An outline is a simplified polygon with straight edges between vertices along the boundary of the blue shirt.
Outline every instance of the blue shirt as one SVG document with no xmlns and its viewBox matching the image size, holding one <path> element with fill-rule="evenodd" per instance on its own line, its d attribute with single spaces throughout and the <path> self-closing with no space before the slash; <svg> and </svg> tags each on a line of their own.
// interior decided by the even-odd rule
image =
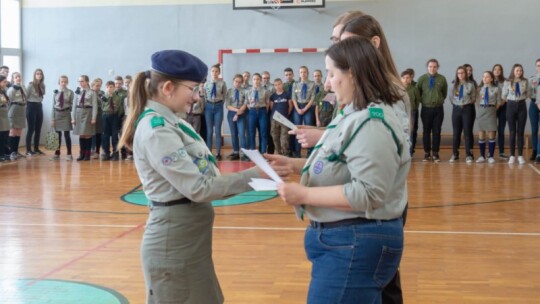
<svg viewBox="0 0 540 304">
<path fill-rule="evenodd" d="M 275 111 L 279 112 L 281 114 L 286 117 L 288 116 L 289 104 L 288 102 L 291 98 L 288 92 L 285 91 L 281 94 L 274 93 L 270 96 L 270 100 L 273 104 L 272 111 L 272 116 Z"/>
</svg>

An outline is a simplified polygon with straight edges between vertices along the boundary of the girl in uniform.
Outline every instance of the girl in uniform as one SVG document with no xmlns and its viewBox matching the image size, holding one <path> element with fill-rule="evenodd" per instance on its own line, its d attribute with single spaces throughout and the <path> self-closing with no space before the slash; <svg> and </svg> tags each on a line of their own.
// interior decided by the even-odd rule
<svg viewBox="0 0 540 304">
<path fill-rule="evenodd" d="M 45 93 L 44 75 L 42 69 L 36 69 L 34 73 L 33 80 L 27 87 L 28 99 L 26 115 L 28 126 L 26 137 L 26 155 L 28 156 L 36 154 L 44 154 L 39 148 L 41 128 L 43 121 L 43 109 L 42 104 Z M 34 138 L 34 151 L 31 150 L 32 135 Z"/>
<path fill-rule="evenodd" d="M 222 136 L 221 132 L 224 110 L 224 106 L 223 102 L 225 98 L 227 91 L 226 83 L 219 78 L 221 71 L 219 64 L 217 64 L 211 67 L 211 80 L 205 83 L 205 88 L 207 99 L 206 98 L 205 110 L 206 132 L 207 132 L 206 141 L 208 148 L 212 151 L 213 136 L 215 130 L 216 146 L 216 159 L 221 161 Z"/>
<path fill-rule="evenodd" d="M 506 115 L 510 132 L 510 156 L 508 162 L 510 164 L 515 164 L 516 135 L 517 137 L 518 160 L 519 164 L 525 164 L 526 162 L 523 156 L 524 137 L 524 133 L 527 117 L 526 99 L 529 98 L 530 91 L 529 87 L 529 83 L 525 77 L 522 65 L 518 64 L 515 64 L 508 78 L 504 83 L 502 94 L 502 99 L 506 100 L 507 104 L 507 111 Z"/>
<path fill-rule="evenodd" d="M 9 128 L 8 112 L 9 98 L 6 91 L 7 87 L 7 79 L 4 75 L 0 75 L 0 162 L 4 161 L 9 160 L 9 156 L 5 155 L 4 152 L 8 144 Z"/>
<path fill-rule="evenodd" d="M 532 152 L 529 160 L 534 161 L 539 154 L 540 156 L 540 150 L 537 149 L 538 143 L 539 119 L 540 112 L 538 107 L 536 103 L 537 103 L 536 95 L 540 85 L 540 59 L 537 59 L 535 63 L 536 67 L 536 74 L 530 77 L 529 79 L 530 95 L 529 116 L 531 128 L 531 138 Z"/>
<path fill-rule="evenodd" d="M 119 145 L 126 145 L 133 149 L 135 165 L 145 193 L 149 200 L 150 212 L 143 238 L 141 249 L 147 296 L 147 303 L 198 303 L 211 304 L 222 303 L 224 299 L 215 272 L 212 259 L 212 230 L 214 211 L 210 201 L 249 190 L 247 184 L 250 178 L 262 176 L 256 168 L 221 177 L 214 157 L 201 138 L 186 121 L 178 118 L 174 113 L 184 113 L 197 96 L 195 88 L 207 75 L 207 67 L 200 59 L 186 52 L 175 50 L 159 51 L 152 55 L 152 70 L 137 74 L 132 84 L 129 100 L 130 110 Z"/>
<path fill-rule="evenodd" d="M 60 151 L 62 139 L 62 132 L 65 139 L 67 151 L 66 160 L 71 161 L 73 160 L 72 153 L 72 144 L 70 134 L 71 129 L 72 131 L 72 122 L 73 121 L 72 112 L 73 104 L 75 93 L 67 87 L 68 83 L 68 76 L 62 75 L 59 79 L 59 89 L 54 91 L 53 100 L 53 107 L 51 115 L 51 126 L 58 133 L 59 139 L 59 145 L 52 159 L 53 160 L 60 160 Z"/>
<path fill-rule="evenodd" d="M 233 88 L 229 89 L 226 96 L 226 106 L 228 110 L 227 116 L 231 134 L 231 138 L 233 149 L 233 153 L 228 156 L 229 160 L 240 160 L 240 148 L 247 149 L 245 130 L 247 119 L 245 114 L 247 107 L 246 97 L 244 92 L 241 87 L 243 80 L 242 75 L 238 74 L 233 77 Z"/>
<path fill-rule="evenodd" d="M 476 89 L 473 82 L 467 80 L 467 75 L 466 68 L 462 66 L 457 68 L 454 82 L 453 89 L 449 91 L 448 99 L 453 106 L 452 116 L 453 136 L 453 153 L 450 159 L 451 164 L 459 159 L 459 151 L 462 133 L 464 136 L 466 156 L 466 162 L 471 164 L 474 160 L 471 149 L 474 138 L 473 134 L 473 130 L 475 115 L 474 106 L 476 99 Z"/>
<path fill-rule="evenodd" d="M 406 179 L 410 166 L 409 146 L 400 121 L 392 106 L 402 98 L 401 88 L 393 82 L 393 76 L 381 55 L 368 39 L 356 37 L 343 40 L 328 49 L 325 60 L 329 81 L 337 97 L 345 105 L 342 114 L 337 116 L 326 130 L 307 162 L 275 155 L 267 155 L 278 174 L 302 173 L 300 184 L 294 183 L 279 184 L 278 191 L 285 203 L 294 206 L 298 217 L 308 216 L 311 222 L 305 233 L 305 247 L 307 256 L 313 265 L 307 304 L 330 303 L 381 303 L 382 291 L 397 271 L 403 250 L 403 229 L 402 214 L 407 201 L 407 190 Z"/>
<path fill-rule="evenodd" d="M 25 88 L 22 84 L 22 77 L 20 73 L 16 72 L 12 74 L 12 85 L 8 91 L 8 97 L 10 102 L 8 114 L 10 125 L 10 131 L 9 135 L 10 143 L 10 150 L 11 152 L 10 159 L 15 160 L 24 156 L 18 152 L 18 150 L 22 129 L 26 127 L 26 117 L 25 117 L 27 98 L 27 93 Z"/>
<path fill-rule="evenodd" d="M 268 122 L 267 124 L 268 117 L 267 113 L 270 106 L 270 92 L 264 89 L 261 84 L 261 75 L 258 73 L 254 73 L 252 79 L 253 84 L 252 87 L 245 91 L 249 110 L 248 122 L 248 144 L 250 149 L 256 149 L 255 137 L 257 127 L 260 131 L 259 135 L 261 139 L 259 149 L 260 153 L 266 153 L 267 143 L 267 131 Z"/>
<path fill-rule="evenodd" d="M 488 162 L 491 164 L 495 163 L 494 154 L 496 142 L 495 138 L 497 127 L 497 117 L 496 112 L 501 103 L 501 92 L 499 88 L 494 85 L 494 76 L 492 72 L 487 71 L 483 73 L 482 83 L 478 90 L 477 101 L 478 110 L 477 110 L 476 114 L 479 132 L 479 138 L 478 145 L 479 143 L 480 156 L 476 161 L 477 163 L 481 163 L 485 161 L 485 150 L 486 146 L 485 139 L 487 134 L 489 139 L 488 146 Z"/>
<path fill-rule="evenodd" d="M 300 66 L 299 71 L 300 77 L 299 81 L 294 83 L 292 91 L 292 98 L 294 107 L 293 112 L 293 123 L 296 125 L 302 125 L 315 126 L 316 123 L 315 118 L 315 106 L 313 103 L 313 96 L 315 89 L 315 85 L 313 81 L 309 80 L 309 69 L 305 66 Z M 301 157 L 301 145 L 295 140 L 293 152 L 295 157 Z"/>
<path fill-rule="evenodd" d="M 89 86 L 89 77 L 86 75 L 81 75 L 78 80 L 80 87 L 79 86 L 75 92 L 74 105 L 72 112 L 73 119 L 72 123 L 74 126 L 74 134 L 79 135 L 80 147 L 80 154 L 76 161 L 90 160 L 92 138 L 95 133 L 95 126 L 98 112 L 97 95 Z"/>
<path fill-rule="evenodd" d="M 97 97 L 97 108 L 98 108 L 97 112 L 95 128 L 95 133 L 92 138 L 91 151 L 91 159 L 98 159 L 100 154 L 100 147 L 102 146 L 103 124 L 103 113 L 102 104 L 107 100 L 105 96 L 105 92 L 101 90 L 103 79 L 97 78 L 91 82 L 91 88 Z"/>
<path fill-rule="evenodd" d="M 505 138 L 505 130 L 507 122 L 506 114 L 507 108 L 507 102 L 503 99 L 500 104 L 497 108 L 497 139 L 499 151 L 499 158 L 507 161 L 508 157 L 504 152 Z M 492 72 L 495 78 L 494 81 L 494 85 L 498 87 L 501 92 L 503 88 L 505 80 L 503 68 L 501 64 L 495 64 L 492 69 Z"/>
</svg>

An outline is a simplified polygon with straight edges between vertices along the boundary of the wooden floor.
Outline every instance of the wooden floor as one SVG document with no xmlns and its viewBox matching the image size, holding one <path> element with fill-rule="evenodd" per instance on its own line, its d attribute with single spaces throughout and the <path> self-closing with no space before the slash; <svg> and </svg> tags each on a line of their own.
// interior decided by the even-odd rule
<svg viewBox="0 0 540 304">
<path fill-rule="evenodd" d="M 405 251 L 401 266 L 405 303 L 540 303 L 540 167 L 533 164 L 511 166 L 502 162 L 492 165 L 442 162 L 438 164 L 424 163 L 415 158 L 409 177 L 409 213 L 406 228 Z M 0 283 L 23 278 L 34 280 L 57 279 L 84 282 L 108 287 L 122 294 L 132 303 L 144 303 L 145 291 L 139 256 L 139 247 L 148 209 L 123 202 L 118 198 L 139 184 L 133 163 L 128 161 L 116 162 L 53 162 L 43 156 L 0 165 Z M 214 257 L 217 271 L 227 303 L 305 303 L 310 267 L 303 250 L 303 233 L 306 223 L 297 221 L 292 211 L 278 199 L 262 203 L 217 208 L 214 235 Z M 449 159 L 450 150 L 442 151 L 442 159 Z"/>
</svg>

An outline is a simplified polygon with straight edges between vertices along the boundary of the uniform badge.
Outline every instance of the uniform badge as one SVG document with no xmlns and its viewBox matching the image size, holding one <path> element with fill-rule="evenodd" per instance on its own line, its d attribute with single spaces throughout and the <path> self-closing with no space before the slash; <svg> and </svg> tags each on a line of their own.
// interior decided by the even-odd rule
<svg viewBox="0 0 540 304">
<path fill-rule="evenodd" d="M 323 171 L 324 164 L 323 161 L 320 160 L 316 162 L 313 167 L 313 172 L 318 175 L 319 174 Z"/>
<path fill-rule="evenodd" d="M 162 158 L 162 163 L 164 166 L 168 166 L 169 165 L 173 162 L 173 158 L 169 156 L 166 156 Z"/>
<path fill-rule="evenodd" d="M 194 162 L 198 169 L 200 173 L 204 174 L 208 171 L 209 165 L 208 160 L 205 158 L 196 158 L 194 161 Z"/>
</svg>

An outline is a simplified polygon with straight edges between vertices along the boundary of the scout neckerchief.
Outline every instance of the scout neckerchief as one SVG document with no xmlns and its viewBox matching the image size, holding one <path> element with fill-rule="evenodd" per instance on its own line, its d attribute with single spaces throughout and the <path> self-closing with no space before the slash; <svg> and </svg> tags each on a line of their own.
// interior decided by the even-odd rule
<svg viewBox="0 0 540 304">
<path fill-rule="evenodd" d="M 204 142 L 200 136 L 192 129 L 179 121 L 176 125 L 179 128 L 186 134 L 190 137 L 203 144 Z M 164 126 L 165 124 L 165 119 L 161 116 L 154 116 L 151 121 L 151 127 Z M 148 114 L 153 113 L 157 113 L 155 110 L 148 108 L 139 116 L 135 124 L 135 128 L 143 117 L 144 118 Z M 206 148 L 208 153 L 208 158 L 217 168 L 217 162 L 215 158 L 210 151 Z M 204 144 L 205 148 L 207 144 Z"/>
<path fill-rule="evenodd" d="M 489 87 L 486 85 L 484 92 L 484 98 L 483 96 L 484 106 L 488 106 L 489 102 Z"/>
</svg>

